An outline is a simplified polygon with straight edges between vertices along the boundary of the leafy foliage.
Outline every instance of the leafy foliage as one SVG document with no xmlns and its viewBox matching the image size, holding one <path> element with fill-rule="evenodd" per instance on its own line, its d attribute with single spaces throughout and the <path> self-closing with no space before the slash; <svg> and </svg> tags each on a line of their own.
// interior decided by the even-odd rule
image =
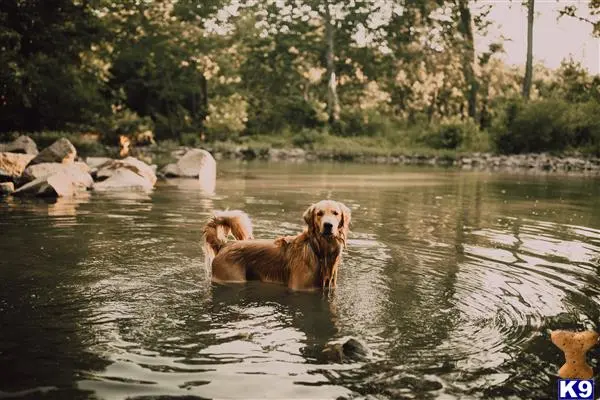
<svg viewBox="0 0 600 400">
<path fill-rule="evenodd" d="M 482 54 L 474 54 L 473 32 L 484 34 L 493 22 L 488 17 L 491 5 L 472 7 L 465 0 L 430 0 L 399 2 L 391 0 L 322 1 L 310 0 L 204 0 L 120 1 L 96 0 L 4 0 L 0 9 L 0 102 L 0 132 L 56 130 L 103 133 L 105 143 L 114 143 L 117 135 L 152 130 L 157 138 L 201 146 L 203 140 L 237 141 L 260 140 L 303 146 L 326 143 L 352 147 L 350 140 L 409 147 L 424 146 L 440 149 L 487 149 L 489 136 L 496 149 L 505 152 L 545 151 L 576 147 L 594 150 L 600 146 L 600 136 L 595 120 L 600 100 L 600 77 L 591 75 L 579 64 L 567 59 L 556 72 L 534 65 L 530 104 L 519 101 L 524 71 L 505 65 L 500 58 L 503 43 L 494 43 Z M 577 18 L 577 7 L 566 8 L 562 14 Z M 591 16 L 597 15 L 599 1 L 590 1 Z"/>
<path fill-rule="evenodd" d="M 562 99 L 551 98 L 524 103 L 519 100 L 512 100 L 508 101 L 502 114 L 496 122 L 492 131 L 495 144 L 500 152 L 507 153 L 517 153 L 555 151 L 582 147 L 600 154 L 600 124 L 597 114 L 600 110 L 600 104 L 594 101 L 583 103 L 570 103 Z"/>
<path fill-rule="evenodd" d="M 5 0 L 0 9 L 0 60 L 3 66 L 0 73 L 0 125 L 4 131 L 19 130 L 62 129 L 73 127 L 84 127 L 110 111 L 109 104 L 103 94 L 104 86 L 94 66 L 80 55 L 105 37 L 106 31 L 100 18 L 94 13 L 93 2 L 76 2 L 69 0 L 27 1 Z"/>
<path fill-rule="evenodd" d="M 470 118 L 463 120 L 452 118 L 443 122 L 437 127 L 426 134 L 423 141 L 427 145 L 435 149 L 458 149 L 466 146 L 471 147 L 479 140 L 480 133 L 478 125 Z"/>
</svg>

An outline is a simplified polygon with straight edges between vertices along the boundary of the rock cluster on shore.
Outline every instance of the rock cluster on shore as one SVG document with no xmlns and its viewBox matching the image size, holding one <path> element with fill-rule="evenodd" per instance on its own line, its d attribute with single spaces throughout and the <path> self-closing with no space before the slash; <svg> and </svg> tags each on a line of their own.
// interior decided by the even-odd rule
<svg viewBox="0 0 600 400">
<path fill-rule="evenodd" d="M 299 162 L 321 160 L 351 161 L 361 163 L 442 166 L 452 166 L 464 169 L 513 170 L 534 169 L 544 171 L 585 171 L 600 172 L 600 157 L 588 157 L 578 153 L 570 155 L 530 154 L 504 155 L 497 155 L 490 153 L 474 153 L 466 155 L 450 156 L 441 156 L 420 154 L 385 156 L 376 156 L 365 154 L 347 154 L 341 153 L 308 151 L 299 148 L 285 149 L 273 149 L 265 148 L 258 150 L 246 147 L 240 146 L 230 150 L 216 150 L 210 152 L 218 159 L 234 159 L 249 160 L 258 159 L 274 161 L 285 160 Z"/>
<path fill-rule="evenodd" d="M 133 157 L 118 159 L 99 157 L 89 157 L 84 161 L 78 158 L 76 149 L 70 141 L 64 138 L 58 140 L 48 147 L 39 152 L 34 141 L 26 136 L 21 136 L 12 142 L 0 145 L 0 196 L 12 195 L 18 196 L 63 197 L 75 196 L 79 193 L 87 190 L 98 191 L 135 190 L 151 191 L 157 182 L 156 165 L 151 166 Z M 194 150 L 184 153 L 178 163 L 173 166 L 170 176 L 194 177 L 213 187 L 216 179 L 216 163 L 211 154 L 203 150 Z"/>
<path fill-rule="evenodd" d="M 466 155 L 454 155 L 440 156 L 419 154 L 386 156 L 379 156 L 357 153 L 350 154 L 328 151 L 318 152 L 296 148 L 290 149 L 254 148 L 241 146 L 224 150 L 220 148 L 202 149 L 181 147 L 171 152 L 171 158 L 177 160 L 157 171 L 156 165 L 150 165 L 134 157 L 115 159 L 104 157 L 89 157 L 83 160 L 78 157 L 76 149 L 70 141 L 63 137 L 39 152 L 35 142 L 27 136 L 21 136 L 10 143 L 0 143 L 0 196 L 19 195 L 60 197 L 73 196 L 82 191 L 153 190 L 158 178 L 196 178 L 199 182 L 198 188 L 208 192 L 214 192 L 216 181 L 216 159 L 262 160 L 300 162 L 322 160 L 349 161 L 363 163 L 440 166 L 477 170 L 539 171 L 556 172 L 600 173 L 600 157 L 585 157 L 581 154 L 561 155 L 540 154 L 496 155 L 489 153 L 474 153 Z M 141 157 L 150 161 L 152 155 L 152 150 L 147 157 Z"/>
</svg>

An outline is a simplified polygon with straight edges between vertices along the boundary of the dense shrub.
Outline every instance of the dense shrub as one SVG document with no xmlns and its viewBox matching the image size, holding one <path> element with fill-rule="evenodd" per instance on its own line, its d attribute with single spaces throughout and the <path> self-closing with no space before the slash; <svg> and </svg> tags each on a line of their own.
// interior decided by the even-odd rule
<svg viewBox="0 0 600 400">
<path fill-rule="evenodd" d="M 325 122 L 319 115 L 316 105 L 300 97 L 276 98 L 277 102 L 268 102 L 261 99 L 260 104 L 254 103 L 250 103 L 248 119 L 246 126 L 246 133 L 252 135 L 268 133 L 280 133 L 287 130 L 294 131 L 298 131 L 305 128 L 312 129 L 324 126 Z"/>
<path fill-rule="evenodd" d="M 292 145 L 296 147 L 311 147 L 316 144 L 323 143 L 325 140 L 327 135 L 325 132 L 313 130 L 302 130 L 302 131 L 292 136 L 291 141 Z"/>
<path fill-rule="evenodd" d="M 561 100 L 555 99 L 548 99 L 546 100 L 536 101 L 526 104 L 514 120 L 512 124 L 507 126 L 505 132 L 511 134 L 515 140 L 514 144 L 519 145 L 512 148 L 512 152 L 516 153 L 521 152 L 532 152 L 553 151 L 562 150 L 568 147 L 572 140 L 570 131 L 568 118 L 571 111 L 570 105 Z"/>
<path fill-rule="evenodd" d="M 244 97 L 236 93 L 230 96 L 226 96 L 216 97 L 209 105 L 209 113 L 204 124 L 207 130 L 208 135 L 211 139 L 218 140 L 224 140 L 236 137 L 245 129 L 248 116 L 247 111 L 248 103 Z"/>
<path fill-rule="evenodd" d="M 581 148 L 586 151 L 591 152 L 600 156 L 600 104 L 596 101 L 588 101 L 590 102 L 572 105 L 573 110 L 570 115 L 569 122 L 569 127 L 572 131 L 573 146 Z"/>
<path fill-rule="evenodd" d="M 197 147 L 201 147 L 204 143 L 204 142 L 200 133 L 182 133 L 180 136 L 179 144 L 184 145 L 182 146 Z"/>
<path fill-rule="evenodd" d="M 365 136 L 383 136 L 388 137 L 397 135 L 400 130 L 400 123 L 393 118 L 387 115 L 381 114 L 373 110 L 368 111 L 352 111 L 342 113 L 340 120 L 332 125 L 332 133 L 337 135 L 346 137 Z"/>
<path fill-rule="evenodd" d="M 88 156 L 112 156 L 116 154 L 111 154 L 111 150 L 102 144 L 95 135 L 91 135 L 79 133 L 74 133 L 62 131 L 46 131 L 42 132 L 33 132 L 28 134 L 36 143 L 40 151 L 62 138 L 66 138 L 76 147 L 78 156 L 85 158 Z M 4 137 L 8 140 L 13 139 L 19 134 L 15 133 Z"/>
<path fill-rule="evenodd" d="M 442 122 L 437 126 L 432 127 L 426 130 L 421 140 L 424 145 L 437 149 L 448 149 L 471 148 L 475 145 L 479 145 L 482 135 L 477 125 L 473 120 L 469 119 L 462 120 L 458 118 L 452 118 Z"/>
<path fill-rule="evenodd" d="M 491 131 L 492 139 L 498 151 L 502 153 L 523 153 L 532 152 L 563 151 L 570 148 L 584 146 L 592 149 L 600 144 L 600 124 L 598 120 L 599 104 L 594 101 L 583 103 L 569 103 L 560 99 L 546 99 L 525 103 L 518 99 L 513 99 L 506 102 L 503 110 L 493 124 Z"/>
<path fill-rule="evenodd" d="M 117 143 L 117 139 L 118 135 L 131 135 L 149 130 L 154 131 L 154 123 L 150 117 L 141 117 L 136 113 L 128 109 L 124 109 L 113 113 L 112 118 L 110 118 L 107 125 L 104 130 L 103 140 L 108 143 L 113 144 Z"/>
</svg>

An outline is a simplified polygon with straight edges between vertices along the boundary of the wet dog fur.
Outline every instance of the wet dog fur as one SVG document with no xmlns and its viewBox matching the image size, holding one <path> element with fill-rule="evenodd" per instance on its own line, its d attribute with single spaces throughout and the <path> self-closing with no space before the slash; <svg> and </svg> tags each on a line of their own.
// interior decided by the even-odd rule
<svg viewBox="0 0 600 400">
<path fill-rule="evenodd" d="M 303 216 L 306 227 L 299 235 L 282 237 L 272 240 L 257 240 L 253 237 L 251 220 L 244 212 L 237 210 L 215 212 L 204 227 L 204 241 L 206 266 L 212 273 L 212 281 L 224 283 L 245 282 L 249 280 L 257 280 L 284 284 L 293 290 L 312 290 L 320 288 L 332 288 L 336 286 L 338 270 L 342 259 L 342 251 L 346 247 L 351 217 L 351 210 L 339 201 L 323 200 L 308 207 Z M 236 240 L 228 241 L 230 233 Z"/>
</svg>

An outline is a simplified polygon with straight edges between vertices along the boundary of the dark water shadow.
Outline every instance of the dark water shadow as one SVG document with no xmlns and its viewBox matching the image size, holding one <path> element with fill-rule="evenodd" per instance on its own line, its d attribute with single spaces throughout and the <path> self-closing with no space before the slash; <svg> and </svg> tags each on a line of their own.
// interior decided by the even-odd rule
<svg viewBox="0 0 600 400">
<path fill-rule="evenodd" d="M 305 334 L 304 345 L 300 350 L 307 363 L 318 363 L 323 362 L 324 358 L 322 351 L 327 342 L 334 338 L 338 332 L 336 324 L 337 314 L 331 300 L 335 294 L 321 291 L 309 292 L 293 292 L 281 285 L 251 282 L 240 285 L 220 285 L 214 284 L 212 288 L 212 303 L 211 312 L 213 316 L 213 323 L 221 325 L 247 318 L 247 314 L 242 314 L 236 311 L 240 308 L 247 309 L 262 307 L 266 305 L 275 307 L 277 318 L 282 325 L 291 326 Z M 250 336 L 253 332 L 247 332 Z"/>
<path fill-rule="evenodd" d="M 0 223 L 1 238 L 0 243 L 0 398 L 51 399 L 72 399 L 87 398 L 88 394 L 77 389 L 76 384 L 82 370 L 100 370 L 108 364 L 105 359 L 89 350 L 95 339 L 93 333 L 86 322 L 93 311 L 86 306 L 85 281 L 81 274 L 81 262 L 85 259 L 90 239 L 77 230 L 79 207 L 89 200 L 82 196 L 68 199 L 16 199 L 3 203 L 8 209 Z"/>
</svg>

